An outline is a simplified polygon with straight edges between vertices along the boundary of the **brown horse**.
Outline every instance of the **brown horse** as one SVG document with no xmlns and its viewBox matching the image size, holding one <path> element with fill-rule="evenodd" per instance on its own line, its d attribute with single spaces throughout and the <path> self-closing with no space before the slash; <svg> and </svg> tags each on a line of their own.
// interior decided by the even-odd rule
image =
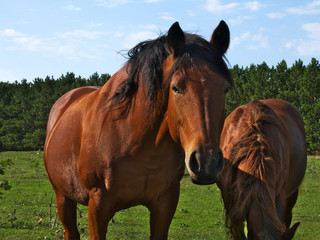
<svg viewBox="0 0 320 240">
<path fill-rule="evenodd" d="M 167 33 L 156 39 L 140 43 L 128 53 L 129 59 L 126 65 L 121 69 L 101 88 L 87 87 L 76 89 L 65 94 L 54 104 L 49 117 L 44 154 L 45 166 L 55 193 L 60 220 L 64 226 L 66 239 L 79 239 L 76 220 L 76 203 L 88 205 L 89 229 L 90 239 L 105 239 L 109 220 L 117 211 L 136 205 L 145 205 L 150 211 L 150 239 L 167 239 L 169 226 L 175 212 L 179 197 L 180 183 L 186 164 L 193 182 L 197 184 L 210 184 L 215 182 L 224 165 L 222 153 L 219 147 L 219 140 L 225 117 L 225 94 L 232 84 L 230 73 L 223 59 L 225 53 L 229 45 L 229 28 L 222 20 L 213 33 L 211 41 L 207 41 L 197 35 L 184 33 L 178 23 L 173 24 Z"/>
<path fill-rule="evenodd" d="M 221 190 L 226 212 L 226 225 L 234 239 L 246 239 L 244 231 L 244 221 L 247 220 L 248 239 L 292 239 L 299 223 L 290 228 L 292 217 L 292 211 L 298 196 L 298 189 L 303 179 L 306 169 L 306 142 L 302 118 L 297 109 L 287 102 L 280 100 L 254 100 L 245 105 L 236 108 L 227 118 L 222 132 L 220 145 L 225 158 L 225 167 L 218 178 L 218 185 Z"/>
</svg>

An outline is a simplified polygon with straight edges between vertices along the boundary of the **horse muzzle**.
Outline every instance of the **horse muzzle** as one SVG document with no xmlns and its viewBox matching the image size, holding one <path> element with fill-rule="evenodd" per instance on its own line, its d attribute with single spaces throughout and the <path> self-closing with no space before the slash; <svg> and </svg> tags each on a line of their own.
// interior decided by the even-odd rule
<svg viewBox="0 0 320 240">
<path fill-rule="evenodd" d="M 193 183 L 197 184 L 202 185 L 212 184 L 216 182 L 219 174 L 224 168 L 224 160 L 222 152 L 220 149 L 215 150 L 206 150 L 202 148 L 197 148 L 188 155 L 186 155 L 186 165 Z"/>
</svg>

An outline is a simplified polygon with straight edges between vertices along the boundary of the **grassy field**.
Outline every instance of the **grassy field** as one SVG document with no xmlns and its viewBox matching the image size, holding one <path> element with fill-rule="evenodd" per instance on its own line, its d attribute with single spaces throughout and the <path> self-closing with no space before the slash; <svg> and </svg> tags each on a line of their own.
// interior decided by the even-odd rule
<svg viewBox="0 0 320 240">
<path fill-rule="evenodd" d="M 0 176 L 0 182 L 5 178 L 13 188 L 7 191 L 1 190 L 0 209 L 0 239 L 10 240 L 23 239 L 63 239 L 63 229 L 57 217 L 54 193 L 49 182 L 43 165 L 42 152 L 1 152 L 0 161 L 10 159 L 14 163 L 9 169 L 5 169 L 5 174 Z M 226 230 L 223 221 L 223 207 L 221 201 L 220 192 L 216 185 L 204 186 L 193 185 L 187 175 L 182 179 L 180 201 L 170 228 L 169 239 L 192 239 L 196 240 L 215 239 L 219 240 L 230 239 L 226 234 Z M 307 171 L 293 215 L 293 222 L 301 222 L 294 239 L 320 239 L 320 159 L 315 157 L 309 157 Z M 117 213 L 109 226 L 108 239 L 148 239 L 149 233 L 149 213 L 145 207 L 137 206 Z M 81 239 L 88 239 L 87 208 L 79 205 L 78 217 L 79 221 L 79 229 L 81 233 Z"/>
</svg>

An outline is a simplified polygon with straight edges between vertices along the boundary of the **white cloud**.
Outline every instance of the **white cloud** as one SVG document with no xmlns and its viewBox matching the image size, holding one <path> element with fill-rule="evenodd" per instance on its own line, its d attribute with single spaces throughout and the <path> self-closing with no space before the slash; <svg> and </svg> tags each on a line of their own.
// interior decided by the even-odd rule
<svg viewBox="0 0 320 240">
<path fill-rule="evenodd" d="M 285 47 L 289 49 L 294 47 L 295 43 L 294 41 L 289 41 L 285 43 Z"/>
<path fill-rule="evenodd" d="M 242 23 L 243 23 L 243 21 L 253 18 L 249 16 L 238 16 L 238 17 L 230 19 L 229 20 L 228 22 L 233 25 L 238 25 Z"/>
<path fill-rule="evenodd" d="M 73 31 L 64 33 L 60 33 L 56 36 L 60 38 L 71 39 L 92 39 L 90 40 L 98 39 L 104 36 L 108 35 L 108 32 L 98 31 L 79 30 L 77 30 Z"/>
<path fill-rule="evenodd" d="M 257 34 L 253 34 L 248 31 L 248 32 L 243 33 L 243 34 L 232 39 L 231 42 L 230 49 L 232 49 L 236 47 L 237 45 L 241 45 L 245 48 L 249 50 L 256 50 L 262 48 L 267 48 L 268 46 L 268 37 L 262 34 L 263 30 L 260 30 L 260 33 Z"/>
<path fill-rule="evenodd" d="M 162 0 L 145 0 L 146 3 L 150 3 L 159 2 Z"/>
<path fill-rule="evenodd" d="M 286 8 L 286 12 L 291 14 L 300 15 L 311 15 L 320 14 L 320 1 L 314 1 L 309 3 L 308 3 L 305 5 L 296 7 Z"/>
<path fill-rule="evenodd" d="M 41 49 L 43 50 L 45 48 L 49 48 L 49 46 L 46 46 L 45 42 L 47 42 L 43 39 L 37 38 L 38 37 L 28 36 L 20 36 L 22 37 L 17 37 L 13 38 L 13 42 L 17 44 L 23 48 L 24 49 L 30 51 L 37 51 Z"/>
<path fill-rule="evenodd" d="M 263 33 L 258 33 L 260 34 L 255 34 L 253 35 L 251 41 L 252 39 L 253 44 L 248 47 L 248 49 L 252 50 L 256 50 L 260 48 L 267 48 L 268 46 L 268 37 L 263 35 L 261 34 Z"/>
<path fill-rule="evenodd" d="M 117 51 L 122 50 L 129 50 L 140 42 L 143 41 L 154 39 L 158 37 L 159 37 L 160 27 L 156 25 L 150 24 L 141 24 L 139 25 L 130 26 L 129 28 L 127 28 L 131 30 L 118 31 L 112 32 L 113 36 L 117 37 Z M 134 31 L 130 29 L 132 29 L 137 29 Z"/>
<path fill-rule="evenodd" d="M 130 2 L 130 0 L 96 0 L 98 6 L 106 7 L 109 8 L 113 8 L 121 6 L 126 4 Z"/>
<path fill-rule="evenodd" d="M 156 31 L 160 29 L 160 27 L 156 25 L 152 24 L 146 25 L 141 24 L 141 25 L 136 26 L 140 29 L 155 30 Z"/>
<path fill-rule="evenodd" d="M 243 3 L 233 2 L 226 4 L 222 4 L 220 0 L 206 0 L 206 2 L 204 6 L 207 11 L 217 14 L 221 14 L 228 13 L 241 10 L 249 10 L 253 12 L 256 11 L 260 10 L 261 8 L 265 6 L 258 1 L 252 1 Z"/>
<path fill-rule="evenodd" d="M 285 15 L 284 13 L 277 12 L 273 12 L 275 13 L 268 13 L 267 16 L 269 19 L 280 19 L 286 16 Z"/>
<path fill-rule="evenodd" d="M 237 8 L 240 4 L 235 2 L 223 5 L 220 1 L 221 0 L 206 0 L 205 9 L 210 12 L 217 14 L 229 12 Z"/>
<path fill-rule="evenodd" d="M 254 2 L 247 2 L 244 4 L 244 8 L 247 9 L 251 10 L 252 11 L 257 11 L 263 7 L 264 5 L 263 6 L 260 2 L 256 1 L 252 1 Z"/>
<path fill-rule="evenodd" d="M 187 15 L 193 17 L 193 16 L 197 16 L 197 13 L 193 10 L 187 10 L 186 13 L 187 11 Z"/>
<path fill-rule="evenodd" d="M 168 21 L 175 21 L 175 18 L 171 16 L 170 15 L 168 12 L 164 12 L 160 14 L 160 19 Z"/>
<path fill-rule="evenodd" d="M 116 31 L 115 33 L 114 31 L 114 36 L 120 38 L 126 35 L 125 34 L 125 33 L 120 31 Z"/>
<path fill-rule="evenodd" d="M 300 40 L 300 45 L 299 43 L 297 49 L 300 55 L 305 56 L 312 56 L 310 57 L 319 56 L 320 54 L 320 46 L 319 42 L 320 36 L 320 23 L 309 23 L 302 25 L 302 29 L 306 31 L 307 33 L 307 39 Z"/>
<path fill-rule="evenodd" d="M 308 23 L 303 25 L 302 24 L 302 29 L 308 32 L 309 33 L 309 37 L 312 39 L 318 39 L 319 41 L 320 37 L 320 23 Z"/>
<path fill-rule="evenodd" d="M 320 56 L 320 46 L 319 42 L 320 36 L 320 23 L 308 23 L 302 25 L 302 29 L 307 32 L 306 33 L 306 38 L 302 39 L 295 39 L 288 41 L 285 43 L 285 47 L 289 49 L 295 49 L 297 52 L 299 56 L 310 57 Z"/>
<path fill-rule="evenodd" d="M 123 44 L 125 48 L 130 49 L 140 42 L 143 41 L 147 40 L 154 39 L 159 36 L 153 31 L 136 31 L 138 32 L 134 32 L 127 34 L 126 35 L 125 40 Z"/>
<path fill-rule="evenodd" d="M 3 48 L 9 51 L 20 51 L 18 50 L 33 52 L 38 53 L 42 55 L 47 57 L 52 56 L 64 56 L 71 59 L 88 58 L 99 58 L 102 54 L 101 50 L 103 47 L 95 42 L 111 33 L 107 32 L 96 31 L 80 30 L 76 30 L 71 32 L 59 33 L 54 34 L 49 37 L 39 37 L 34 35 L 30 35 L 15 31 L 14 29 L 7 29 L 0 32 L 0 36 L 2 36 L 2 40 L 7 44 Z"/>
<path fill-rule="evenodd" d="M 88 24 L 87 27 L 90 28 L 98 28 L 104 25 L 103 23 L 96 23 L 92 22 Z"/>
<path fill-rule="evenodd" d="M 304 56 L 306 56 L 315 57 L 320 55 L 320 51 L 319 40 L 314 40 L 314 39 L 312 40 L 303 40 L 298 44 L 297 49 L 299 53 L 299 55 Z"/>
<path fill-rule="evenodd" d="M 246 32 L 244 33 L 240 36 L 238 36 L 232 39 L 230 43 L 230 49 L 232 49 L 236 46 L 240 44 L 245 40 L 247 40 L 251 36 L 250 32 Z"/>
<path fill-rule="evenodd" d="M 79 11 L 83 10 L 79 7 L 73 5 L 69 5 L 62 8 L 69 11 Z"/>
<path fill-rule="evenodd" d="M 3 30 L 0 30 L 0 36 L 7 37 L 14 37 L 23 36 L 23 34 L 22 33 L 17 31 L 13 29 L 7 29 Z"/>
<path fill-rule="evenodd" d="M 75 59 L 81 55 L 84 55 L 80 49 L 77 49 L 78 46 L 73 42 L 73 43 L 66 41 L 62 41 L 58 38 L 41 38 L 33 36 L 24 36 L 22 37 L 17 37 L 12 39 L 13 43 L 15 43 L 15 47 L 11 50 L 23 50 L 31 52 L 35 52 L 39 53 L 44 56 L 48 57 L 49 56 L 65 56 L 69 58 Z"/>
</svg>

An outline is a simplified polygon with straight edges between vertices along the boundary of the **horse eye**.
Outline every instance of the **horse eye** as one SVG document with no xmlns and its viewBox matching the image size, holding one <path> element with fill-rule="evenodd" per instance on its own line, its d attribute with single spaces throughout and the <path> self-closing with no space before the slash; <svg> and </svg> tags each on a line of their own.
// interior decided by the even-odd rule
<svg viewBox="0 0 320 240">
<path fill-rule="evenodd" d="M 172 85 L 171 88 L 173 92 L 177 94 L 181 94 L 181 92 L 176 86 Z"/>
</svg>

